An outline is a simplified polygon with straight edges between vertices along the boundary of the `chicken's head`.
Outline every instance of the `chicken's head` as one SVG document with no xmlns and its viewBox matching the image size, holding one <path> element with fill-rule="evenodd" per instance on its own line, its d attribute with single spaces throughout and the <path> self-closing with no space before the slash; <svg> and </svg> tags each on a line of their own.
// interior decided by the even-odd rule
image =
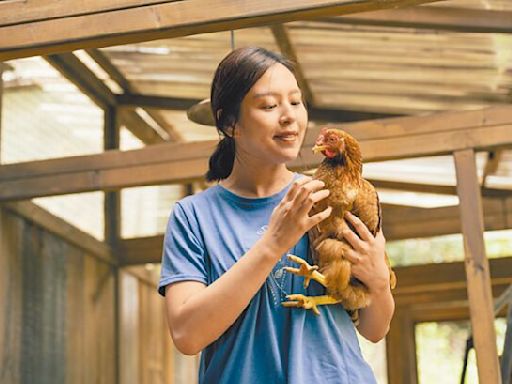
<svg viewBox="0 0 512 384">
<path fill-rule="evenodd" d="M 325 157 L 330 158 L 334 158 L 340 156 L 344 153 L 345 147 L 345 139 L 344 141 L 345 132 L 335 129 L 328 129 L 327 127 L 323 127 L 312 149 L 314 153 L 322 153 Z"/>
</svg>

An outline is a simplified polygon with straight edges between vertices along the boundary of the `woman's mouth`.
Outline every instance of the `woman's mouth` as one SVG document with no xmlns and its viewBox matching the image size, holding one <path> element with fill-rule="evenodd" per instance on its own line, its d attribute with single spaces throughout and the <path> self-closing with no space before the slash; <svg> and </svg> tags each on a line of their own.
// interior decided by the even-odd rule
<svg viewBox="0 0 512 384">
<path fill-rule="evenodd" d="M 298 136 L 297 133 L 288 133 L 290 134 L 286 134 L 278 135 L 274 136 L 274 140 L 275 139 L 287 142 L 291 142 L 296 141 Z"/>
</svg>

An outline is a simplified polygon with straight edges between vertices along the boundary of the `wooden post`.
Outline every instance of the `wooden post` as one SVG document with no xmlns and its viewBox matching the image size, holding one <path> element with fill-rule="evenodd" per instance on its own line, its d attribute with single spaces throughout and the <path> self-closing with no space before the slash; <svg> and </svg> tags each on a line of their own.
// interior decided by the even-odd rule
<svg viewBox="0 0 512 384">
<path fill-rule="evenodd" d="M 396 308 L 390 327 L 390 330 L 386 337 L 386 348 L 387 368 L 388 382 L 394 384 L 410 384 L 417 383 L 417 367 L 416 354 L 415 333 L 414 324 L 410 315 L 410 308 L 407 306 L 400 306 Z"/>
<path fill-rule="evenodd" d="M 473 149 L 465 149 L 454 152 L 454 157 L 457 181 L 457 189 L 460 201 L 460 211 L 465 253 L 465 262 L 469 303 L 479 378 L 480 383 L 500 384 L 501 380 L 496 343 L 496 334 L 494 325 L 493 302 L 490 280 L 489 263 L 485 253 L 483 234 L 484 229 L 482 204 L 479 187 L 475 157 Z"/>
<path fill-rule="evenodd" d="M 4 69 L 4 65 L 1 61 L 0 64 L 0 147 L 1 149 L 2 137 L 2 108 L 3 90 L 3 77 L 2 79 Z M 1 151 L 0 153 L 0 164 L 1 162 Z"/>
<path fill-rule="evenodd" d="M 104 205 L 104 221 L 105 225 L 104 232 L 105 242 L 112 248 L 115 258 L 119 255 L 118 249 L 120 241 L 120 193 L 116 191 L 106 191 Z M 121 303 L 120 298 L 120 286 L 119 265 L 113 266 L 114 289 L 114 328 L 115 332 L 114 339 L 114 375 L 116 384 L 120 384 L 120 307 Z M 119 149 L 120 134 L 119 136 L 119 126 L 117 122 L 117 108 L 109 106 L 104 109 L 104 150 Z"/>
</svg>

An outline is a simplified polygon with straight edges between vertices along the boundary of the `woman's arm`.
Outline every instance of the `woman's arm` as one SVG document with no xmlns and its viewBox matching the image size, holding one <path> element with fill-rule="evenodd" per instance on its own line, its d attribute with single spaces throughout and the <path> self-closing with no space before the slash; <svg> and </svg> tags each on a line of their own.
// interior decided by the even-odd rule
<svg viewBox="0 0 512 384">
<path fill-rule="evenodd" d="M 243 311 L 263 284 L 276 263 L 287 250 L 297 243 L 306 231 L 329 216 L 330 208 L 311 217 L 308 214 L 313 204 L 328 196 L 329 190 L 323 189 L 324 183 L 306 176 L 294 183 L 286 195 L 274 211 L 270 219 L 268 229 L 260 240 L 224 274 L 209 286 L 198 282 L 188 281 L 171 284 L 166 287 L 166 304 L 169 327 L 176 347 L 185 354 L 196 354 L 223 334 Z"/>
<path fill-rule="evenodd" d="M 385 239 L 382 231 L 379 231 L 375 237 L 371 233 L 361 220 L 350 213 L 347 213 L 346 217 L 351 223 L 357 231 L 358 235 L 350 230 L 343 233 L 344 237 L 351 245 L 353 249 L 345 255 L 352 263 L 352 272 L 354 276 L 360 280 L 368 287 L 371 297 L 371 302 L 369 306 L 359 310 L 359 321 L 358 330 L 363 337 L 373 342 L 377 342 L 386 336 L 389 329 L 395 306 L 394 300 L 391 294 L 390 285 L 390 272 L 385 259 Z"/>
</svg>

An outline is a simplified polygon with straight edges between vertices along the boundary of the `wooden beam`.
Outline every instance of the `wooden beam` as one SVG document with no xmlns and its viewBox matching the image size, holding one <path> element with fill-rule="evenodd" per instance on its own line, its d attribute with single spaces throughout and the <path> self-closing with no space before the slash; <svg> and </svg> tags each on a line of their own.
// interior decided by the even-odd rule
<svg viewBox="0 0 512 384">
<path fill-rule="evenodd" d="M 307 106 L 313 107 L 315 104 L 314 95 L 307 81 L 296 52 L 286 28 L 283 24 L 275 24 L 270 27 L 275 40 L 282 54 L 295 64 L 295 74 L 300 88 Z"/>
<path fill-rule="evenodd" d="M 3 78 L 4 67 L 2 63 L 0 63 L 0 147 L 1 149 L 2 137 L 2 122 L 3 96 L 4 85 Z M 0 164 L 1 162 L 1 153 L 0 151 Z"/>
<path fill-rule="evenodd" d="M 132 93 L 134 90 L 130 83 L 118 69 L 109 59 L 105 54 L 98 49 L 90 49 L 86 51 L 89 55 L 110 77 L 113 80 L 122 88 L 125 93 Z M 145 110 L 149 116 L 161 127 L 169 134 L 171 141 L 183 141 L 181 134 L 170 124 L 166 122 L 158 111 Z M 154 135 L 151 134 L 150 141 L 146 141 L 136 134 L 136 136 L 147 144 L 157 142 L 162 140 L 156 139 Z M 140 134 L 144 136 L 148 135 L 148 129 L 146 128 Z M 118 95 L 113 95 L 116 99 L 116 103 L 118 103 Z M 133 107 L 141 107 L 143 106 L 135 104 Z M 136 129 L 133 126 L 132 129 Z"/>
<path fill-rule="evenodd" d="M 95 103 L 101 108 L 104 109 L 109 106 L 116 106 L 115 97 L 107 86 L 72 53 L 65 53 L 63 54 L 46 56 L 46 60 L 66 78 L 75 85 Z"/>
<path fill-rule="evenodd" d="M 117 107 L 116 97 L 104 83 L 85 65 L 72 53 L 67 53 L 56 55 L 50 55 L 45 59 L 53 66 L 65 77 L 74 84 L 84 93 L 88 96 L 101 108 L 105 110 L 111 107 Z M 119 110 L 119 121 L 123 124 L 138 138 L 146 144 L 151 144 L 164 141 L 153 128 L 149 125 L 133 110 L 129 109 Z"/>
<path fill-rule="evenodd" d="M 409 312 L 400 308 L 396 308 L 390 325 L 390 329 L 386 337 L 386 347 L 388 382 L 395 384 L 402 384 L 417 383 L 417 373 L 416 352 L 414 326 Z"/>
<path fill-rule="evenodd" d="M 461 221 L 458 206 L 427 209 L 411 207 L 383 205 L 384 224 L 383 229 L 387 241 L 393 241 L 414 238 L 421 238 L 460 233 Z M 160 235 L 148 238 L 139 238 L 131 240 L 131 243 L 126 243 L 127 240 L 123 240 L 123 263 L 132 264 L 159 262 L 162 252 L 161 246 L 163 241 L 163 236 Z M 486 198 L 483 205 L 485 214 L 484 219 L 485 231 L 512 229 L 512 198 Z"/>
<path fill-rule="evenodd" d="M 483 235 L 484 228 L 481 198 L 479 192 L 479 186 L 475 158 L 473 148 L 455 151 L 454 156 L 457 179 L 457 186 L 459 193 L 462 230 L 466 255 L 466 264 L 467 284 L 475 349 L 478 369 L 479 381 L 489 383 L 497 384 L 501 383 L 500 371 L 496 346 L 496 335 L 495 331 L 489 268 L 489 264 L 486 256 Z"/>
<path fill-rule="evenodd" d="M 416 183 L 400 182 L 388 180 L 368 179 L 376 188 L 423 193 L 446 195 L 457 195 L 457 190 L 456 186 L 444 185 L 420 184 Z M 507 197 L 512 195 L 512 190 L 488 188 L 482 186 L 481 191 L 482 197 Z"/>
<path fill-rule="evenodd" d="M 234 0 L 218 0 L 213 8 L 208 0 L 163 1 L 158 4 L 138 5 L 127 0 L 115 2 L 116 6 L 105 7 L 105 1 L 95 2 L 95 6 L 87 7 L 87 12 L 80 11 L 84 6 L 78 7 L 78 11 L 74 11 L 68 7 L 66 12 L 55 13 L 55 5 L 52 13 L 46 10 L 35 12 L 33 2 L 25 3 L 22 11 L 13 11 L 16 4 L 8 3 L 1 6 L 1 14 L 6 16 L 0 29 L 0 35 L 4 37 L 0 42 L 0 61 L 23 57 L 75 50 L 81 48 L 101 47 L 209 32 L 214 32 L 279 23 L 308 18 L 344 14 L 428 3 L 434 1 L 420 0 L 350 0 L 336 1 L 314 0 L 284 0 L 277 3 L 269 0 L 252 0 L 241 2 Z M 26 19 L 19 19 L 20 13 L 34 15 Z M 127 8 L 129 2 L 133 7 Z"/>
<path fill-rule="evenodd" d="M 148 263 L 161 263 L 163 240 L 165 236 L 162 235 L 153 236 L 140 238 L 126 239 L 121 240 L 120 249 L 121 265 L 136 265 Z"/>
<path fill-rule="evenodd" d="M 121 106 L 126 107 L 134 107 L 139 106 L 145 108 L 172 110 L 186 110 L 203 101 L 199 99 L 179 98 L 156 95 L 147 95 L 124 93 L 126 94 L 116 95 L 116 103 Z M 309 106 L 308 111 L 309 120 L 313 121 L 335 123 L 341 123 L 366 120 L 380 119 L 394 117 L 399 117 L 395 114 L 391 114 L 339 109 L 320 108 Z"/>
<path fill-rule="evenodd" d="M 324 18 L 320 20 L 334 23 L 360 25 L 367 25 L 389 27 L 395 27 L 449 31 L 469 33 L 512 33 L 512 12 L 508 11 L 443 7 L 433 7 L 428 6 L 422 7 L 407 8 L 373 11 L 333 18 Z"/>
<path fill-rule="evenodd" d="M 70 243 L 90 253 L 94 256 L 102 261 L 112 265 L 116 265 L 116 261 L 112 256 L 112 251 L 109 246 L 90 235 L 78 229 L 64 220 L 53 215 L 44 209 L 31 202 L 17 202 L 1 205 L 6 209 L 18 215 L 23 217 L 37 225 L 69 242 Z"/>
<path fill-rule="evenodd" d="M 218 141 L 187 143 L 165 143 L 130 151 L 110 151 L 102 154 L 73 157 L 6 165 L 0 167 L 0 201 L 26 199 L 36 197 L 99 190 L 118 189 L 123 187 L 167 184 L 188 182 L 202 178 L 207 167 L 208 159 Z M 350 123 L 337 126 L 353 134 L 359 141 L 366 161 L 376 161 L 388 159 L 445 154 L 465 148 L 486 149 L 502 145 L 512 144 L 512 120 L 511 107 L 495 107 L 479 111 L 447 112 L 421 117 L 406 117 L 366 122 Z M 307 131 L 300 157 L 289 164 L 291 168 L 301 171 L 318 165 L 322 157 L 311 153 L 311 148 L 319 132 L 320 126 Z"/>
<path fill-rule="evenodd" d="M 413 238 L 431 237 L 449 234 L 460 233 L 461 223 L 461 219 L 458 206 L 431 208 L 427 208 L 391 206 L 383 204 L 383 210 L 384 224 L 383 229 L 386 237 L 389 241 Z M 484 219 L 483 217 L 485 231 L 492 231 L 510 229 L 512 228 L 512 197 L 500 197 L 484 198 L 483 203 Z"/>
</svg>

